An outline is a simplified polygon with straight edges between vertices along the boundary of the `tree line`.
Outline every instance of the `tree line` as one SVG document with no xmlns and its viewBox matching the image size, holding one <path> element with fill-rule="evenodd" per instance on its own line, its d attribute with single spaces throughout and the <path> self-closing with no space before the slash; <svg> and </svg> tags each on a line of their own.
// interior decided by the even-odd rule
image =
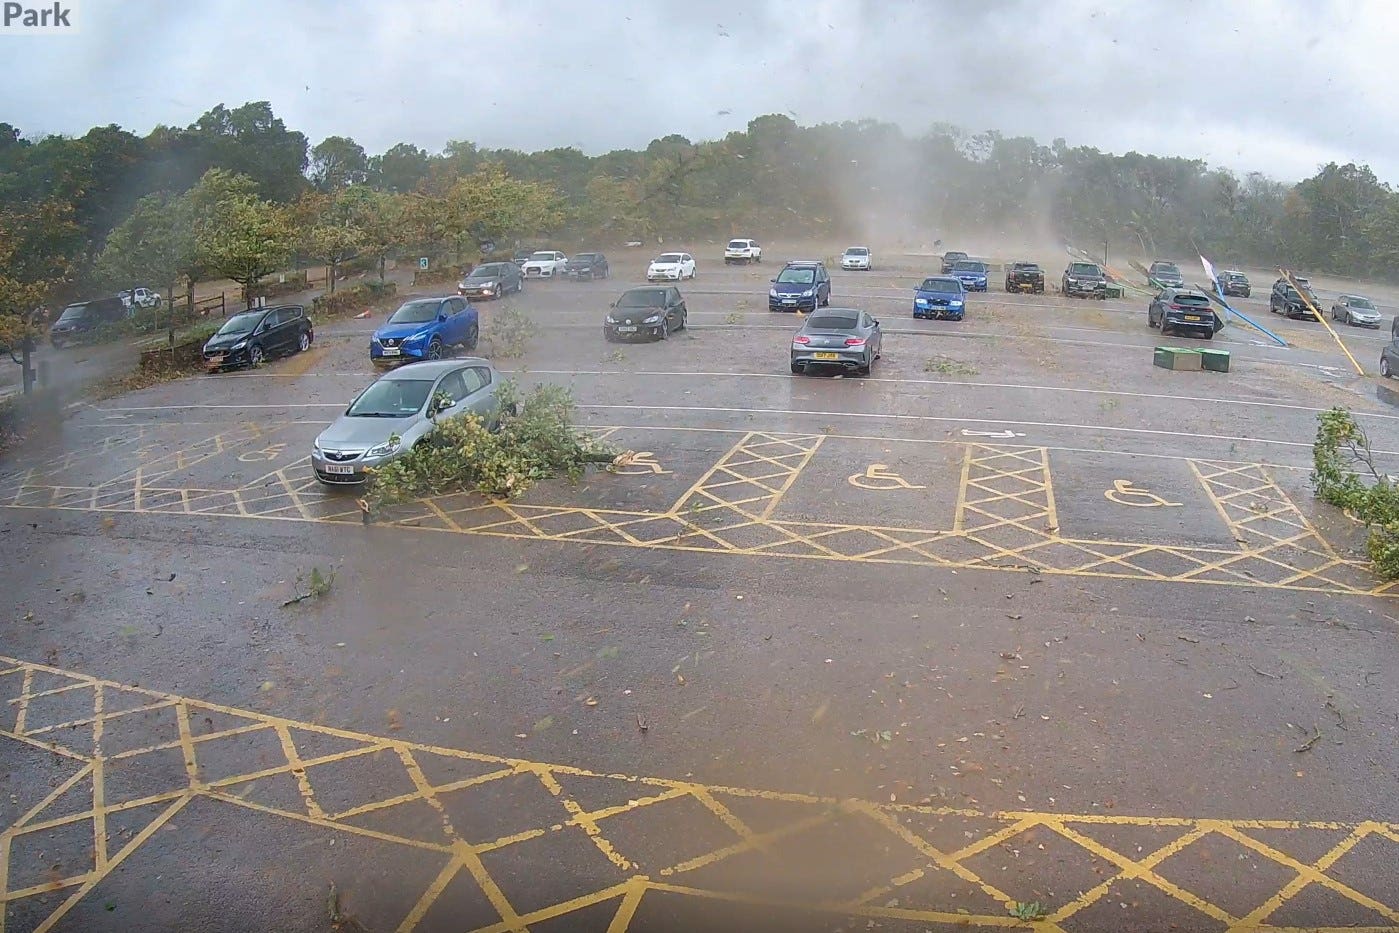
<svg viewBox="0 0 1399 933">
<path fill-rule="evenodd" d="M 841 235 L 879 240 L 885 229 L 949 241 L 964 233 L 1040 234 L 1092 249 L 1105 242 L 1146 255 L 1185 256 L 1198 249 L 1220 264 L 1282 263 L 1319 272 L 1391 278 L 1399 242 L 1399 195 L 1364 165 L 1325 165 L 1312 177 L 1290 186 L 1256 173 L 1239 174 L 1192 159 L 1104 151 L 940 125 L 917 137 L 875 120 L 803 126 L 784 115 L 763 115 L 722 139 L 696 142 L 674 134 L 653 140 L 644 150 L 618 150 L 592 157 L 570 147 L 526 153 L 454 141 L 436 154 L 405 142 L 374 156 L 349 137 L 332 136 L 314 145 L 276 116 L 267 101 L 230 109 L 220 104 L 186 127 L 159 126 L 143 137 L 111 124 L 78 136 L 25 137 L 19 128 L 0 122 L 0 312 L 22 312 L 36 304 L 140 284 L 176 290 L 204 277 L 228 277 L 251 289 L 265 276 L 294 264 L 382 263 L 398 255 L 430 255 L 452 262 L 474 257 L 481 243 L 547 236 L 600 242 L 693 236 Z"/>
</svg>

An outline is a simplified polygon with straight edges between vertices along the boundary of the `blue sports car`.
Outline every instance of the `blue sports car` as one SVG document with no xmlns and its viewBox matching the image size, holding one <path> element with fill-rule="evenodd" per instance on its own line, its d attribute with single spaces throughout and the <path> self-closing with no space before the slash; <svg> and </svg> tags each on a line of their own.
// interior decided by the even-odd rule
<svg viewBox="0 0 1399 933">
<path fill-rule="evenodd" d="M 933 276 L 925 279 L 917 288 L 913 308 L 913 316 L 917 318 L 963 320 L 965 305 L 965 290 L 961 281 L 957 278 L 950 276 Z"/>
<path fill-rule="evenodd" d="M 986 292 L 988 287 L 989 266 L 983 261 L 965 259 L 954 263 L 950 274 L 959 280 L 967 291 L 975 291 Z"/>
</svg>

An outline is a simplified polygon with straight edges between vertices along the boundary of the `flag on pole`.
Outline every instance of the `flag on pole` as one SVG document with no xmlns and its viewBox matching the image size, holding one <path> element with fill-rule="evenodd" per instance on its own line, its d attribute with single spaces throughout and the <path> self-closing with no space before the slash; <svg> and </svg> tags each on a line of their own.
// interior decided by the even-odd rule
<svg viewBox="0 0 1399 933">
<path fill-rule="evenodd" d="M 1205 272 L 1211 282 L 1214 285 L 1216 293 L 1220 291 L 1214 268 L 1209 260 L 1201 254 L 1199 257 Z"/>
</svg>

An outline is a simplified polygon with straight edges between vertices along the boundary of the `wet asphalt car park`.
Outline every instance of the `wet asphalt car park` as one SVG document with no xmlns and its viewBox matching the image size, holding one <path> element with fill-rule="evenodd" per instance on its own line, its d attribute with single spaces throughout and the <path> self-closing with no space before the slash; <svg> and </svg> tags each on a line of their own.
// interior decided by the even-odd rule
<svg viewBox="0 0 1399 933">
<path fill-rule="evenodd" d="M 1233 354 L 1228 374 L 1155 369 L 1144 297 L 1091 301 L 1046 295 L 969 294 L 964 321 L 913 320 L 913 289 L 938 262 L 881 252 L 875 273 L 832 272 L 832 307 L 857 307 L 882 322 L 882 356 L 872 375 L 793 376 L 787 363 L 798 318 L 767 312 L 766 290 L 781 249 L 760 267 L 730 267 L 698 247 L 701 276 L 681 284 L 689 325 L 663 342 L 612 345 L 601 334 L 609 302 L 642 280 L 645 257 L 614 255 L 610 282 L 542 282 L 480 308 L 485 334 L 502 304 L 527 309 L 540 329 L 525 359 L 494 361 L 521 382 L 571 386 L 583 424 L 634 456 L 615 472 L 541 484 L 510 504 L 459 494 L 432 498 L 365 525 L 352 493 L 321 487 L 309 467 L 312 441 L 376 375 L 366 347 L 378 320 L 318 322 L 311 350 L 252 371 L 180 380 L 78 409 L 56 435 L 0 462 L 4 585 L 13 607 L 0 664 L 5 691 L 6 929 L 120 929 L 178 919 L 192 929 L 326 929 L 326 893 L 370 929 L 672 929 L 946 929 L 1007 923 L 1007 904 L 1040 904 L 1048 924 L 1066 931 L 1392 925 L 1399 921 L 1395 596 L 1365 568 L 1360 528 L 1314 501 L 1306 483 L 1318 410 L 1350 406 L 1385 463 L 1399 457 L 1399 417 L 1376 378 L 1356 376 L 1321 324 L 1268 315 L 1266 282 L 1235 306 L 1295 345 L 1284 349 L 1232 322 L 1210 344 Z M 1342 328 L 1342 340 L 1370 370 L 1389 336 Z M 313 568 L 336 575 L 325 595 L 296 602 Z"/>
</svg>

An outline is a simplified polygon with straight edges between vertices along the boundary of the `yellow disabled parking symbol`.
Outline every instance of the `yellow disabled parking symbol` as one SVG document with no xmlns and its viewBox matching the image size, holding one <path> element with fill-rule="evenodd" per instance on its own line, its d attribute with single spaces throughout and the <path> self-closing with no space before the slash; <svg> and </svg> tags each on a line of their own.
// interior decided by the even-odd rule
<svg viewBox="0 0 1399 933">
<path fill-rule="evenodd" d="M 1170 502 L 1146 489 L 1135 487 L 1131 481 L 1119 479 L 1114 481 L 1113 488 L 1105 491 L 1104 495 L 1108 500 L 1119 504 L 1136 507 L 1171 507 L 1183 505 L 1178 502 Z"/>
<path fill-rule="evenodd" d="M 663 468 L 652 451 L 629 451 L 616 458 L 609 468 L 612 473 L 619 475 L 664 475 L 673 472 Z"/>
<path fill-rule="evenodd" d="M 927 487 L 909 483 L 898 474 L 890 470 L 887 465 L 875 463 L 869 466 L 864 472 L 851 475 L 847 480 L 851 485 L 864 489 L 880 491 L 886 491 L 898 489 L 922 489 Z"/>
</svg>

